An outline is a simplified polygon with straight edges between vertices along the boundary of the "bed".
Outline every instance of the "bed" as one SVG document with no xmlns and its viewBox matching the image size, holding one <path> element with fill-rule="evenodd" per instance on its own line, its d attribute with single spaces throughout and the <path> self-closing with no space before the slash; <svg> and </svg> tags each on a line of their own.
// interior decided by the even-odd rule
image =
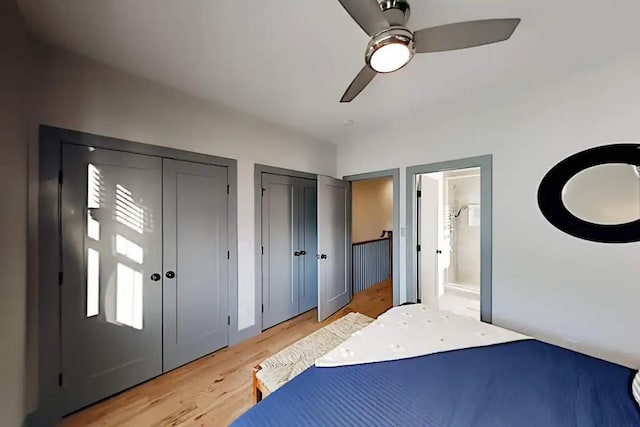
<svg viewBox="0 0 640 427">
<path fill-rule="evenodd" d="M 232 426 L 584 426 L 640 426 L 640 410 L 631 393 L 631 383 L 635 372 L 631 369 L 565 349 L 496 327 L 414 305 L 394 308 L 320 359 L 311 367 L 294 378 L 236 420 Z"/>
</svg>

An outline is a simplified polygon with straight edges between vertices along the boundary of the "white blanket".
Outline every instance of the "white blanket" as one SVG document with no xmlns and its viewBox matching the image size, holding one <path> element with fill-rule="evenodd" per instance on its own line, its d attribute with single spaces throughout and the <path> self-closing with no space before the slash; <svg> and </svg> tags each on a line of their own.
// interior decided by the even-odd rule
<svg viewBox="0 0 640 427">
<path fill-rule="evenodd" d="M 370 363 L 402 359 L 458 349 L 482 346 L 531 338 L 496 326 L 450 313 L 429 308 L 422 304 L 410 305 L 395 307 L 382 314 L 373 322 L 353 335 L 333 350 L 316 360 L 316 367 L 331 367 Z"/>
</svg>

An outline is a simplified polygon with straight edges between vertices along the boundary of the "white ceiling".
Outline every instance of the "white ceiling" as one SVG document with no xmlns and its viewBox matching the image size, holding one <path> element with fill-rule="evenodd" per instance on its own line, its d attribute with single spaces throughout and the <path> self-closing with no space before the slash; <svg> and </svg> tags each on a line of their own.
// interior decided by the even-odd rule
<svg viewBox="0 0 640 427">
<path fill-rule="evenodd" d="M 471 100 L 486 99 L 493 94 L 522 90 L 549 80 L 562 78 L 636 48 L 640 35 L 640 3 L 636 0 L 557 0 L 541 1 L 519 0 L 413 0 L 409 28 L 414 29 L 464 20 L 505 17 L 522 17 L 522 23 L 508 42 L 478 48 L 446 53 L 417 55 L 407 67 L 394 74 L 380 76 L 351 104 L 338 103 L 345 89 L 362 66 L 367 37 L 336 0 L 309 1 L 293 0 L 18 0 L 29 26 L 44 39 L 72 51 L 202 98 L 207 98 L 324 140 L 338 143 L 379 130 L 385 126 L 420 121 L 444 111 L 454 111 Z M 347 128 L 340 123 L 348 118 L 356 124 Z"/>
</svg>

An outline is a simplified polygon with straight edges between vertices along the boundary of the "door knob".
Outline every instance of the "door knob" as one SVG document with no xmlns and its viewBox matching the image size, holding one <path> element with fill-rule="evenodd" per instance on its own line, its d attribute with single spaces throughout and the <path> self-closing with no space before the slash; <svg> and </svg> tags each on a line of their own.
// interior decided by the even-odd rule
<svg viewBox="0 0 640 427">
<path fill-rule="evenodd" d="M 440 250 L 436 250 L 436 254 L 442 254 L 442 251 Z"/>
<path fill-rule="evenodd" d="M 173 279 L 175 276 L 175 272 L 173 271 L 167 271 L 166 273 L 166 277 L 169 279 Z"/>
<path fill-rule="evenodd" d="M 153 281 L 159 281 L 161 279 L 161 275 L 158 273 L 153 273 L 150 278 Z"/>
<path fill-rule="evenodd" d="M 327 255 L 325 254 L 321 254 L 320 257 L 320 259 L 327 259 Z"/>
<path fill-rule="evenodd" d="M 300 252 L 299 251 L 295 251 L 294 254 L 295 257 L 300 256 Z"/>
<path fill-rule="evenodd" d="M 306 255 L 306 251 L 304 250 L 303 250 L 299 252 L 299 255 Z"/>
</svg>

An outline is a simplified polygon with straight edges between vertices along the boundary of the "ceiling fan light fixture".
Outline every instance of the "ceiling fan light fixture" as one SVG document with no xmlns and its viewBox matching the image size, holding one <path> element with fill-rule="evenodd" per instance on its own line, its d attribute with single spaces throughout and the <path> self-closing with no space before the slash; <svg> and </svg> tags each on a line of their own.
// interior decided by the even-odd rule
<svg viewBox="0 0 640 427">
<path fill-rule="evenodd" d="M 367 64 L 375 71 L 381 73 L 389 73 L 398 70 L 407 64 L 412 58 L 415 52 L 414 44 L 411 32 L 404 28 L 391 28 L 373 37 L 367 48 L 365 59 Z"/>
</svg>

